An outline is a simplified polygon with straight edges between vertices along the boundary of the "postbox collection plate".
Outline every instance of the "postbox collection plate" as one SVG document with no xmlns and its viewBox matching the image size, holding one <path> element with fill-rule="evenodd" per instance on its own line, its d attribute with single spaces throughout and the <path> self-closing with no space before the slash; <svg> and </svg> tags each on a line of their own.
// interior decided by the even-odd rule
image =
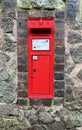
<svg viewBox="0 0 82 130">
<path fill-rule="evenodd" d="M 33 39 L 32 42 L 32 50 L 50 50 L 50 46 L 49 43 L 50 45 L 50 40 L 48 39 Z"/>
</svg>

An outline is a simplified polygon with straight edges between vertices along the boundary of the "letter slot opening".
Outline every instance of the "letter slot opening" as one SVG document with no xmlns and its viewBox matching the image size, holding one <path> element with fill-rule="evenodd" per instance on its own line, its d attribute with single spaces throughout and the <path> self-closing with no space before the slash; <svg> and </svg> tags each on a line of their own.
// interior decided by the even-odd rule
<svg viewBox="0 0 82 130">
<path fill-rule="evenodd" d="M 31 28 L 31 34 L 51 34 L 51 29 L 49 28 Z"/>
</svg>

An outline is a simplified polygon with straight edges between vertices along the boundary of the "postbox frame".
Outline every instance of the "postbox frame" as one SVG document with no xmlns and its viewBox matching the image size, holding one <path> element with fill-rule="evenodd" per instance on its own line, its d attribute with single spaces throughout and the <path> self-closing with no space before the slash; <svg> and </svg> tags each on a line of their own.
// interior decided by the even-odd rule
<svg viewBox="0 0 82 130">
<path fill-rule="evenodd" d="M 31 98 L 53 98 L 54 96 L 54 47 L 55 43 L 54 45 L 55 28 L 55 22 L 53 18 L 41 18 L 35 19 L 29 18 L 28 21 L 27 25 L 28 23 L 28 97 Z M 49 74 L 50 78 L 50 83 L 49 92 L 48 94 L 44 93 L 33 93 L 32 90 L 32 77 L 31 79 L 32 75 L 32 56 L 35 56 L 33 55 L 38 56 L 36 55 L 41 56 L 49 56 L 50 68 L 49 67 L 50 71 L 49 69 L 50 76 Z M 50 43 L 49 42 L 50 46 L 49 45 L 50 49 L 51 50 L 32 50 L 32 39 L 49 39 Z M 51 29 L 51 33 L 47 34 L 31 34 L 31 28 L 37 29 L 38 28 L 42 28 L 46 29 L 49 28 Z M 50 24 L 45 24 L 48 22 Z M 44 74 L 43 77 L 44 79 Z M 34 24 L 35 23 L 37 24 Z"/>
</svg>

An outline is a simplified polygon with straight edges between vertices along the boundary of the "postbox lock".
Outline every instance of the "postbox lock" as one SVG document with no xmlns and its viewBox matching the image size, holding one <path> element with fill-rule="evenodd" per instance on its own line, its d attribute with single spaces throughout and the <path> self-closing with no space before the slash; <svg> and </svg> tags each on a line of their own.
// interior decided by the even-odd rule
<svg viewBox="0 0 82 130">
<path fill-rule="evenodd" d="M 36 69 L 34 67 L 33 71 L 36 72 Z"/>
</svg>

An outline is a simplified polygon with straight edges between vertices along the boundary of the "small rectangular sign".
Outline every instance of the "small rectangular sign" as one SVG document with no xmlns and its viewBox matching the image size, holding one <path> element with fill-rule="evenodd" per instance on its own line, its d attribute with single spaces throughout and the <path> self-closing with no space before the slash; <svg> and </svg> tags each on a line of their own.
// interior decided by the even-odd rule
<svg viewBox="0 0 82 130">
<path fill-rule="evenodd" d="M 32 50 L 49 50 L 50 49 L 49 45 L 50 47 L 49 43 L 50 45 L 50 40 L 48 39 L 33 39 L 32 42 Z"/>
<path fill-rule="evenodd" d="M 33 60 L 38 60 L 38 56 L 33 56 Z"/>
</svg>

